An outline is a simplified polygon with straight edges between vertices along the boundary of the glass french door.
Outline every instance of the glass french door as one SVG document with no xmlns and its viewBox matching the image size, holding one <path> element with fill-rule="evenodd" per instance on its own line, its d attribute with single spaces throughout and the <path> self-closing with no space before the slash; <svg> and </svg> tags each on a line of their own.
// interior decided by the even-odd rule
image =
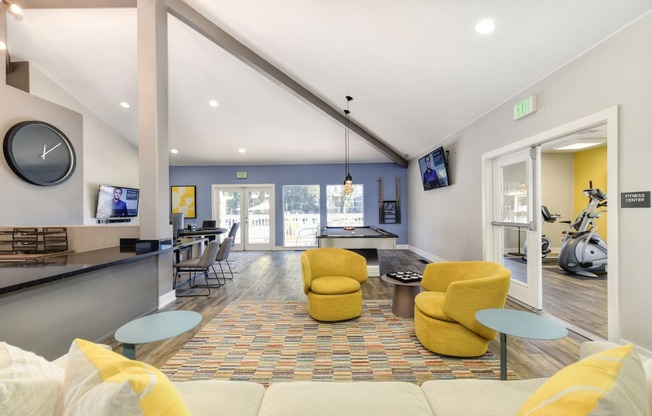
<svg viewBox="0 0 652 416">
<path fill-rule="evenodd" d="M 540 158 L 540 146 L 530 148 L 497 158 L 493 160 L 493 254 L 493 261 L 502 264 L 513 272 L 509 295 L 514 298 L 537 309 L 542 309 L 542 287 L 540 207 L 540 191 L 538 187 L 540 174 L 540 166 L 537 162 Z"/>
<path fill-rule="evenodd" d="M 219 227 L 230 229 L 234 223 L 239 222 L 240 226 L 234 242 L 233 250 L 269 250 L 274 247 L 274 185 L 250 185 L 244 186 L 212 185 L 212 197 L 213 203 L 212 210 L 213 216 L 217 221 Z"/>
</svg>

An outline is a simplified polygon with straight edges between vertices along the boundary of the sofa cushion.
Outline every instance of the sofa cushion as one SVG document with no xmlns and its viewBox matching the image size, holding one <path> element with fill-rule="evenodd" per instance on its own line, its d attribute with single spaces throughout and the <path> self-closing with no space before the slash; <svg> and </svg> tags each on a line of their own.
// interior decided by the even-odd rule
<svg viewBox="0 0 652 416">
<path fill-rule="evenodd" d="M 60 415 L 63 408 L 63 389 L 64 373 L 63 369 L 49 362 L 45 358 L 0 341 L 0 415 L 7 416 L 42 415 Z"/>
<path fill-rule="evenodd" d="M 633 345 L 629 344 L 594 354 L 560 370 L 547 381 L 529 398 L 521 409 L 519 415 L 529 416 L 558 414 L 567 416 L 582 415 L 631 415 L 644 416 L 649 415 L 650 411 L 645 388 L 645 374 L 637 354 L 632 351 Z"/>
<path fill-rule="evenodd" d="M 323 295 L 331 295 L 346 294 L 356 292 L 362 287 L 357 280 L 348 277 L 340 276 L 324 276 L 312 280 L 310 286 L 310 290 L 315 293 Z"/>
<path fill-rule="evenodd" d="M 506 381 L 473 379 L 451 380 L 434 380 L 423 383 L 421 387 L 433 411 L 435 416 L 468 416 L 472 415 L 493 416 L 515 415 L 531 394 L 548 379 L 542 378 L 537 379 Z"/>
<path fill-rule="evenodd" d="M 72 344 L 67 358 L 64 385 L 64 411 L 66 415 L 118 416 L 123 415 L 190 415 L 179 394 L 170 381 L 158 370 L 147 364 L 132 360 L 87 341 L 76 339 Z"/>
<path fill-rule="evenodd" d="M 175 387 L 185 402 L 188 409 L 192 415 L 203 415 L 218 414 L 217 408 L 220 416 L 257 416 L 265 391 L 265 388 L 260 384 L 243 381 L 201 380 L 191 380 L 193 381 L 173 382 Z"/>
<path fill-rule="evenodd" d="M 294 382 L 290 383 L 276 383 L 271 385 L 266 392 L 258 416 L 285 416 L 292 415 L 311 416 L 337 416 L 346 415 L 367 416 L 390 415 L 403 416 L 432 416 L 432 411 L 421 389 L 414 384 L 398 382 Z"/>
<path fill-rule="evenodd" d="M 449 322 L 456 322 L 451 318 L 443 310 L 446 294 L 445 292 L 425 291 L 418 294 L 415 298 L 415 306 L 428 317 Z"/>
</svg>

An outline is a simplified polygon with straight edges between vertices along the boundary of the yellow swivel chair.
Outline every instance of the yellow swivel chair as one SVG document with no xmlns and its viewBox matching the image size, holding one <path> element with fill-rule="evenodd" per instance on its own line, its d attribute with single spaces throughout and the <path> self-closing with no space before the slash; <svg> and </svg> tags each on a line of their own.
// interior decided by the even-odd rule
<svg viewBox="0 0 652 416">
<path fill-rule="evenodd" d="M 483 355 L 487 350 L 489 341 L 494 339 L 496 332 L 480 324 L 475 318 L 475 313 L 484 308 L 504 308 L 511 279 L 511 272 L 503 266 L 492 262 L 470 261 L 466 262 L 449 262 L 431 263 L 426 266 L 421 284 L 423 291 L 416 296 L 414 320 L 416 336 L 422 345 L 429 350 L 439 354 L 462 357 L 473 357 Z"/>
<path fill-rule="evenodd" d="M 301 256 L 301 263 L 303 278 L 303 289 L 308 297 L 308 312 L 315 320 L 332 322 L 350 319 L 360 316 L 362 308 L 362 297 L 361 284 L 368 279 L 366 261 L 364 257 L 354 252 L 338 248 L 318 248 L 305 251 Z"/>
</svg>

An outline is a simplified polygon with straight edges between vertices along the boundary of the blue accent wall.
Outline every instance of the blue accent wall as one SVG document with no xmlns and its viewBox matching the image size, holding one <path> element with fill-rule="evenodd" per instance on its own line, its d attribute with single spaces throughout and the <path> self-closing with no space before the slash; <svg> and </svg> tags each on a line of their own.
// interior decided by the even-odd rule
<svg viewBox="0 0 652 416">
<path fill-rule="evenodd" d="M 276 184 L 275 207 L 276 246 L 283 246 L 283 229 L 282 189 L 283 185 L 321 185 L 321 220 L 322 226 L 326 224 L 326 185 L 342 184 L 345 174 L 343 164 L 319 164 L 314 165 L 276 165 L 216 166 L 170 166 L 170 186 L 196 185 L 196 199 L 197 218 L 184 221 L 188 224 L 195 223 L 199 227 L 203 219 L 211 219 L 211 185 L 256 184 Z M 350 169 L 354 184 L 364 184 L 364 207 L 365 225 L 376 226 L 398 235 L 397 244 L 408 244 L 407 193 L 407 170 L 393 163 L 377 163 L 375 164 L 351 164 Z M 378 179 L 383 178 L 383 200 L 396 200 L 396 177 L 400 177 L 401 201 L 401 224 L 379 224 L 378 194 L 379 188 Z M 235 179 L 238 171 L 245 171 L 248 179 Z"/>
</svg>

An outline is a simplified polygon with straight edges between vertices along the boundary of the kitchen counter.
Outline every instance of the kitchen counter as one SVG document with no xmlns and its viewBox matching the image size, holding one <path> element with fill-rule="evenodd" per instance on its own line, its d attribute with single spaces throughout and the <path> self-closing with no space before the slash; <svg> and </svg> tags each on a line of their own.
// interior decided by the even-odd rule
<svg viewBox="0 0 652 416">
<path fill-rule="evenodd" d="M 60 255 L 50 255 L 46 257 L 42 256 L 33 260 L 23 260 L 12 262 L 7 260 L 7 256 L 3 256 L 3 260 L 0 263 L 0 295 L 43 284 L 79 275 L 97 270 L 122 264 L 158 254 L 164 251 L 171 251 L 171 249 L 137 253 L 133 247 L 113 247 L 109 248 L 79 253 L 68 253 Z M 21 260 L 24 256 L 16 256 Z"/>
</svg>

